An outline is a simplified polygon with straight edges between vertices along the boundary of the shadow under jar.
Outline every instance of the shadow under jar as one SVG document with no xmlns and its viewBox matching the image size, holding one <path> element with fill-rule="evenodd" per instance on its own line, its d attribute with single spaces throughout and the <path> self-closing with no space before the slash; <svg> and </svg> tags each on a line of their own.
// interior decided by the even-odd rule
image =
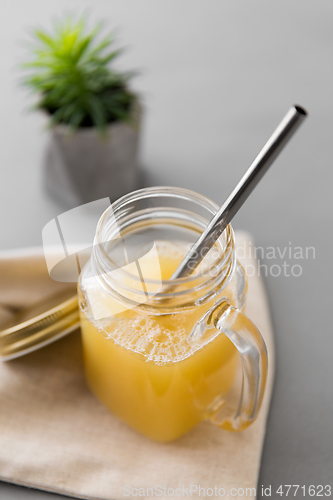
<svg viewBox="0 0 333 500">
<path fill-rule="evenodd" d="M 132 192 L 115 202 L 102 216 L 97 227 L 92 255 L 80 276 L 78 288 L 86 379 L 91 390 L 103 404 L 123 421 L 140 433 L 156 441 L 167 442 L 180 437 L 203 420 L 210 420 L 220 427 L 230 430 L 243 430 L 255 420 L 259 411 L 265 387 L 267 368 L 267 357 L 265 344 L 258 330 L 242 312 L 245 305 L 247 286 L 246 276 L 235 255 L 233 231 L 230 224 L 192 275 L 174 280 L 169 279 L 188 251 L 219 207 L 209 199 L 191 191 L 169 187 L 155 187 Z"/>
</svg>

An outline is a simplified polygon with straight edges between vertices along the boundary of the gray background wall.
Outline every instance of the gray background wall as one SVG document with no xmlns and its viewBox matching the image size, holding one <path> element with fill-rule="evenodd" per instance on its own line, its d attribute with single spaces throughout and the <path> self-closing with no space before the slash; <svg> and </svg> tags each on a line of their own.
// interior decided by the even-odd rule
<svg viewBox="0 0 333 500">
<path fill-rule="evenodd" d="M 277 366 L 275 390 L 270 414 L 259 483 L 276 488 L 281 484 L 332 484 L 333 456 L 333 381 L 331 306 L 332 191 L 333 41 L 332 19 L 333 5 L 329 0 L 231 1 L 205 0 L 110 0 L 46 2 L 42 0 L 2 0 L 0 7 L 0 108 L 1 114 L 0 181 L 0 249 L 40 245 L 42 226 L 65 209 L 44 192 L 41 179 L 44 146 L 48 136 L 43 131 L 44 118 L 40 115 L 26 113 L 32 99 L 19 87 L 17 66 L 27 55 L 28 28 L 35 25 L 50 26 L 50 19 L 67 12 L 80 13 L 87 7 L 93 20 L 105 19 L 113 26 L 119 26 L 119 42 L 129 48 L 117 65 L 121 68 L 139 68 L 143 73 L 134 81 L 134 88 L 142 93 L 146 113 L 141 148 L 141 162 L 147 185 L 175 185 L 197 190 L 221 204 L 291 104 L 300 103 L 308 109 L 310 117 L 235 219 L 234 226 L 252 232 L 257 246 L 313 246 L 316 251 L 315 258 L 301 261 L 303 272 L 299 278 L 268 276 L 266 280 L 276 335 Z M 56 496 L 0 483 L 0 498 L 21 499 L 50 499 Z"/>
</svg>

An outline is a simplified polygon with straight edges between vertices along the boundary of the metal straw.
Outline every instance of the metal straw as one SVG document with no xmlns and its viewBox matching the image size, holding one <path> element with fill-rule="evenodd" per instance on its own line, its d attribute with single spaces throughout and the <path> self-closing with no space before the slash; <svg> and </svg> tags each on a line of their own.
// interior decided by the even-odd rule
<svg viewBox="0 0 333 500">
<path fill-rule="evenodd" d="M 271 136 L 230 195 L 203 232 L 172 276 L 171 280 L 192 274 L 194 270 L 211 248 L 251 193 L 281 151 L 306 117 L 307 113 L 305 109 L 299 106 L 293 106 L 288 112 Z"/>
</svg>

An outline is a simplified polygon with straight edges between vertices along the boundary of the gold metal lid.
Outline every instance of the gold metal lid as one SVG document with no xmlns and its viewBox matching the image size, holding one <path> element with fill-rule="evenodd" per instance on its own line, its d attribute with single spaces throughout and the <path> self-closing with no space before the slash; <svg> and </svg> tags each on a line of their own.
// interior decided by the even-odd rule
<svg viewBox="0 0 333 500">
<path fill-rule="evenodd" d="M 6 361 L 26 354 L 42 347 L 61 338 L 79 327 L 79 318 L 78 299 L 77 295 L 73 295 L 73 290 L 70 290 L 47 298 L 47 299 L 31 307 L 23 309 L 14 315 L 8 323 L 4 325 L 0 331 L 0 360 Z"/>
</svg>

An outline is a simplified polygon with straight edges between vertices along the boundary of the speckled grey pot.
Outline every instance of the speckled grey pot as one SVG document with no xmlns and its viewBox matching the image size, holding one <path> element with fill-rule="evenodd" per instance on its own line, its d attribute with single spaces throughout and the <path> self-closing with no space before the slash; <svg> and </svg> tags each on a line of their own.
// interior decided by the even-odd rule
<svg viewBox="0 0 333 500">
<path fill-rule="evenodd" d="M 66 125 L 57 125 L 52 129 L 45 157 L 45 183 L 47 190 L 68 206 L 73 206 L 85 203 L 109 196 L 112 202 L 126 193 L 136 189 L 138 185 L 138 148 L 141 117 L 141 109 L 137 105 L 132 126 L 121 122 L 112 124 L 107 128 L 106 137 L 102 139 L 94 128 L 81 128 L 74 135 L 70 135 Z"/>
</svg>

